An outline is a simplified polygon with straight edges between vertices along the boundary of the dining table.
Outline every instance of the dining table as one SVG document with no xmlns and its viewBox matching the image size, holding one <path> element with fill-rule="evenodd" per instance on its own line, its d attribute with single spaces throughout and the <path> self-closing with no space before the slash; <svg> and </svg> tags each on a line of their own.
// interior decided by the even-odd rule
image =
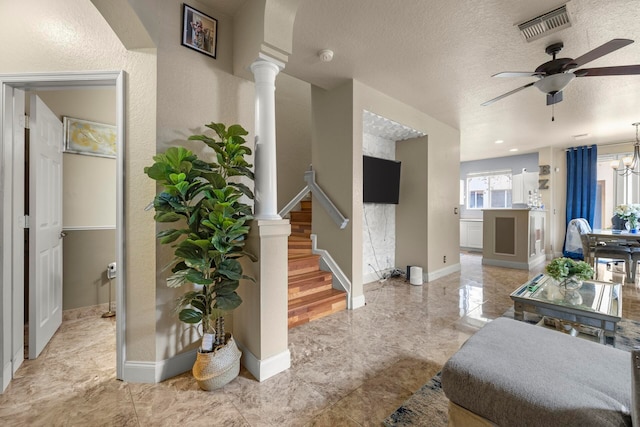
<svg viewBox="0 0 640 427">
<path fill-rule="evenodd" d="M 627 278 L 633 282 L 635 281 L 637 263 L 640 259 L 640 233 L 636 233 L 625 230 L 601 229 L 594 229 L 588 234 L 590 247 L 593 251 L 596 248 L 622 246 L 629 249 L 630 253 L 629 258 L 631 258 L 631 265 L 626 267 L 627 273 Z"/>
</svg>

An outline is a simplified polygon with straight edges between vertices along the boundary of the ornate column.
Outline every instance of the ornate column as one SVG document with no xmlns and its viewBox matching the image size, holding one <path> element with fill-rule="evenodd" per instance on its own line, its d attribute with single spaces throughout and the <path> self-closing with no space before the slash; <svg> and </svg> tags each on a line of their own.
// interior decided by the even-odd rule
<svg viewBox="0 0 640 427">
<path fill-rule="evenodd" d="M 251 64 L 250 69 L 254 75 L 255 85 L 255 132 L 256 136 L 255 143 L 255 218 L 262 220 L 279 220 L 277 205 L 276 135 L 275 112 L 275 79 L 280 70 L 284 68 L 284 64 L 267 57 L 262 57 Z"/>
</svg>

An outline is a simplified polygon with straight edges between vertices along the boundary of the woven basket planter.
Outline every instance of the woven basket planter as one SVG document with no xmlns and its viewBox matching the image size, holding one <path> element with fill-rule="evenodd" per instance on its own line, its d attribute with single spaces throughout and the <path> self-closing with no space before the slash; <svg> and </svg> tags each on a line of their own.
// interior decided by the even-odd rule
<svg viewBox="0 0 640 427">
<path fill-rule="evenodd" d="M 228 334 L 227 344 L 213 352 L 207 353 L 198 352 L 196 361 L 191 372 L 202 390 L 209 391 L 217 389 L 225 385 L 238 376 L 240 368 L 240 364 L 241 352 L 238 348 L 233 338 Z"/>
</svg>

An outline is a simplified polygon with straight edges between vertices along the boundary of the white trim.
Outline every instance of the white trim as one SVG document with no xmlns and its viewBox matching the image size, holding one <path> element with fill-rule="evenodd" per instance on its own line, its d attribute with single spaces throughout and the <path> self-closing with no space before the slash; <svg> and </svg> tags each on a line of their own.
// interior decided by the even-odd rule
<svg viewBox="0 0 640 427">
<path fill-rule="evenodd" d="M 378 272 L 373 272 L 371 273 L 367 273 L 363 275 L 363 283 L 366 284 L 374 282 L 379 281 L 381 280 Z"/>
<path fill-rule="evenodd" d="M 163 360 L 154 362 L 136 361 L 127 361 L 124 365 L 124 374 L 128 382 L 143 383 L 158 383 L 191 370 L 196 360 L 196 349 L 188 351 Z"/>
<path fill-rule="evenodd" d="M 13 204 L 12 199 L 13 180 L 11 164 L 12 117 L 13 113 L 10 103 L 13 93 L 13 87 L 33 90 L 41 88 L 91 87 L 114 86 L 116 94 L 117 162 L 116 203 L 117 207 L 116 222 L 117 231 L 116 238 L 116 259 L 119 269 L 119 279 L 116 284 L 116 306 L 120 309 L 116 321 L 116 378 L 130 381 L 134 380 L 124 376 L 124 364 L 126 360 L 125 332 L 126 318 L 126 303 L 124 290 L 126 286 L 126 266 L 124 252 L 125 239 L 124 206 L 125 170 L 124 166 L 125 148 L 125 71 L 93 71 L 89 72 L 24 73 L 18 74 L 0 74 L 1 107 L 0 122 L 0 191 L 3 207 L 0 211 L 0 236 L 3 242 L 0 248 L 2 279 L 0 291 L 2 298 L 2 315 L 0 319 L 0 362 L 3 366 L 3 375 L 0 381 L 3 391 L 10 381 L 11 361 L 5 359 L 12 356 L 11 351 L 12 334 L 16 333 L 12 320 L 11 298 L 13 287 L 18 285 L 11 280 L 13 269 L 13 262 L 10 251 L 6 242 L 10 242 L 11 234 Z"/>
<path fill-rule="evenodd" d="M 353 297 L 351 301 L 351 305 L 350 309 L 354 310 L 355 309 L 363 307 L 366 305 L 365 298 L 364 294 L 356 297 Z"/>
<path fill-rule="evenodd" d="M 19 348 L 16 351 L 13 356 L 12 361 L 12 373 L 15 374 L 15 373 L 24 361 L 24 352 L 25 348 L 24 345 Z"/>
<path fill-rule="evenodd" d="M 430 282 L 453 273 L 457 272 L 461 270 L 461 264 L 457 263 L 441 269 L 423 274 L 423 278 L 426 282 Z"/>
<path fill-rule="evenodd" d="M 482 264 L 509 268 L 525 270 L 529 270 L 545 262 L 547 256 L 542 256 L 528 262 L 516 262 L 500 260 L 489 259 L 483 258 Z"/>
<path fill-rule="evenodd" d="M 115 230 L 118 228 L 114 225 L 106 225 L 104 226 L 67 226 L 63 227 L 63 231 L 85 231 L 106 230 Z"/>
<path fill-rule="evenodd" d="M 141 383 L 156 383 L 156 362 L 129 361 L 125 361 L 123 369 L 123 376 L 127 378 L 126 382 Z"/>
<path fill-rule="evenodd" d="M 273 376 L 290 368 L 291 366 L 291 355 L 289 350 L 287 350 L 263 360 L 259 359 L 248 350 L 239 342 L 235 341 L 242 352 L 242 364 L 257 380 L 261 382 Z"/>
<path fill-rule="evenodd" d="M 326 269 L 325 271 L 331 271 L 333 276 L 332 281 L 335 289 L 343 289 L 347 294 L 347 304 L 349 309 L 351 309 L 352 302 L 351 293 L 351 283 L 349 279 L 336 262 L 326 250 L 318 249 L 317 246 L 317 235 L 311 233 L 310 237 L 312 242 L 312 253 L 315 254 L 320 255 L 320 262 L 321 268 Z"/>
<path fill-rule="evenodd" d="M 156 362 L 155 371 L 155 382 L 160 382 L 176 376 L 188 371 L 190 371 L 195 363 L 196 359 L 197 350 L 193 349 L 184 353 L 179 354 L 172 357 L 171 358 Z"/>
<path fill-rule="evenodd" d="M 12 378 L 12 365 L 10 361 L 9 362 L 4 364 L 2 371 L 1 386 L 2 387 L 1 391 L 3 392 L 8 386 Z"/>
</svg>

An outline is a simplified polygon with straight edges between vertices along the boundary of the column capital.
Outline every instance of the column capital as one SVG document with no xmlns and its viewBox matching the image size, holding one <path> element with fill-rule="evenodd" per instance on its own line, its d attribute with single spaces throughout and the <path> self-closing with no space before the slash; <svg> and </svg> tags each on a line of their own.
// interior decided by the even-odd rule
<svg viewBox="0 0 640 427">
<path fill-rule="evenodd" d="M 276 74 L 285 68 L 285 63 L 262 53 L 259 53 L 258 57 L 254 61 L 250 66 L 251 71 L 255 75 L 258 70 L 266 68 L 274 70 Z"/>
</svg>

